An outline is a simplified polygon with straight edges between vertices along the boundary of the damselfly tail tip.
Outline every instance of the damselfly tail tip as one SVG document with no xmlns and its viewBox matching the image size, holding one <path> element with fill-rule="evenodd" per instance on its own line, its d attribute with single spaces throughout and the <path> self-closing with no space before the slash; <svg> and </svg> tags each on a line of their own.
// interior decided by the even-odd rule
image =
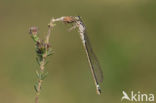
<svg viewBox="0 0 156 103">
<path fill-rule="evenodd" d="M 101 95 L 101 89 L 98 89 L 97 92 L 98 95 Z"/>
<path fill-rule="evenodd" d="M 99 85 L 97 85 L 97 94 L 100 95 L 101 95 L 101 89 Z"/>
</svg>

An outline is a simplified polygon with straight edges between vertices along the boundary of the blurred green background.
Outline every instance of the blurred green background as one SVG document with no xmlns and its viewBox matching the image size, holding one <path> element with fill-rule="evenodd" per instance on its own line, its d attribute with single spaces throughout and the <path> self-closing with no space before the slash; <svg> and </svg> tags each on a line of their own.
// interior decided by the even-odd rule
<svg viewBox="0 0 156 103">
<path fill-rule="evenodd" d="M 62 23 L 58 23 L 52 33 L 51 40 L 51 45 L 55 52 L 55 55 L 49 57 L 49 62 L 47 66 L 47 70 L 49 74 L 43 84 L 40 99 L 40 103 L 120 103 L 123 90 L 129 93 L 133 90 L 135 92 L 139 91 L 142 93 L 156 93 L 156 32 L 156 2 L 153 0 L 65 0 L 0 0 L 0 75 L 0 103 L 34 103 L 34 96 L 35 92 L 33 86 L 36 80 L 35 71 L 38 67 L 35 58 L 34 44 L 28 33 L 30 26 L 38 26 L 41 38 L 47 33 L 47 25 L 52 17 L 69 16 L 74 16 L 81 15 L 87 27 L 88 34 L 95 53 L 99 60 L 103 70 L 104 77 L 104 81 L 101 87 L 103 92 L 101 96 L 97 96 L 91 73 L 79 35 L 75 30 L 70 32 L 66 30 L 71 26 L 67 26 Z"/>
</svg>

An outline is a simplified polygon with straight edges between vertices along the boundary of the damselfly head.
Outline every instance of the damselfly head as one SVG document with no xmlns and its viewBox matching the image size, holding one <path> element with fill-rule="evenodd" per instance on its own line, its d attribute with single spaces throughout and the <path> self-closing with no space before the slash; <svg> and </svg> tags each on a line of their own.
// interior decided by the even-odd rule
<svg viewBox="0 0 156 103">
<path fill-rule="evenodd" d="M 75 17 L 76 21 L 80 21 L 81 19 L 81 17 L 79 16 L 77 16 Z"/>
</svg>

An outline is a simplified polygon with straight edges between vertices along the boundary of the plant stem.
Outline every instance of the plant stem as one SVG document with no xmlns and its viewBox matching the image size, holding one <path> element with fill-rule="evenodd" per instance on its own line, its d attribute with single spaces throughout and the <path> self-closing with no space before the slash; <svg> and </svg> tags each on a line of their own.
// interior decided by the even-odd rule
<svg viewBox="0 0 156 103">
<path fill-rule="evenodd" d="M 40 78 L 38 81 L 38 85 L 35 99 L 35 103 L 39 103 L 39 97 L 42 83 L 42 80 Z M 43 60 L 42 62 L 41 60 L 40 70 L 43 74 L 44 71 L 44 67 L 45 61 L 46 56 Z"/>
<path fill-rule="evenodd" d="M 50 36 L 52 27 L 54 26 L 53 23 L 53 21 L 51 20 L 48 26 L 48 31 L 45 42 L 46 45 L 45 50 L 46 48 L 45 52 L 42 57 L 43 57 L 42 61 L 40 61 L 40 73 L 42 73 L 43 75 L 44 72 L 46 59 L 48 54 L 48 48 Z M 35 103 L 39 103 L 39 97 L 41 89 L 41 87 L 43 80 L 40 78 L 38 78 L 38 83 L 36 84 L 38 84 L 36 89 L 37 89 L 35 100 Z"/>
<path fill-rule="evenodd" d="M 35 103 L 39 103 L 39 96 L 37 94 L 35 98 Z"/>
<path fill-rule="evenodd" d="M 36 51 L 37 57 L 37 61 L 40 67 L 36 74 L 37 74 L 38 80 L 37 78 L 37 82 L 34 86 L 36 91 L 35 102 L 35 103 L 39 103 L 39 97 L 40 93 L 43 80 L 47 74 L 43 72 L 45 72 L 44 68 L 45 70 L 46 59 L 51 53 L 49 46 L 49 42 L 51 31 L 55 25 L 54 26 L 54 22 L 62 21 L 66 23 L 71 23 L 75 21 L 72 17 L 63 17 L 65 16 L 58 18 L 54 19 L 53 17 L 48 25 L 48 31 L 46 36 L 45 41 L 41 41 L 37 34 L 37 27 L 32 27 L 30 28 L 30 32 L 31 36 L 34 41 L 36 45 Z"/>
</svg>

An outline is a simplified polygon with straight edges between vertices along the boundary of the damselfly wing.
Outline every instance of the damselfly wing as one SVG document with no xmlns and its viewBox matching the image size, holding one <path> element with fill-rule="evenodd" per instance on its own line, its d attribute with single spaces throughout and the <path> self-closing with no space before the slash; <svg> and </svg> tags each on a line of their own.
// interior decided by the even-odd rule
<svg viewBox="0 0 156 103">
<path fill-rule="evenodd" d="M 88 60 L 91 70 L 95 83 L 97 89 L 97 93 L 100 94 L 101 92 L 101 90 L 99 86 L 100 85 L 98 84 L 103 82 L 103 73 L 101 67 L 97 58 L 94 52 L 93 51 L 93 50 L 88 37 L 87 34 L 84 23 L 83 22 L 79 16 L 78 17 L 77 16 L 78 20 L 77 22 L 79 30 L 83 44 L 87 55 Z"/>
</svg>

